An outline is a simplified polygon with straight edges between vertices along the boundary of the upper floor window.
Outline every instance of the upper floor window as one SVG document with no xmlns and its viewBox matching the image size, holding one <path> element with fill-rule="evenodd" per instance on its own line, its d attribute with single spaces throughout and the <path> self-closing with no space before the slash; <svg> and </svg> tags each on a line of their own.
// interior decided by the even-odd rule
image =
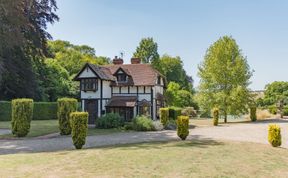
<svg viewBox="0 0 288 178">
<path fill-rule="evenodd" d="M 159 75 L 157 78 L 157 84 L 160 85 L 161 85 L 161 77 Z"/>
<path fill-rule="evenodd" d="M 81 84 L 81 90 L 86 91 L 97 91 L 98 89 L 98 84 L 97 79 L 82 79 Z"/>
<path fill-rule="evenodd" d="M 120 82 L 126 82 L 127 80 L 127 76 L 124 74 L 118 74 L 117 77 L 117 81 Z"/>
</svg>

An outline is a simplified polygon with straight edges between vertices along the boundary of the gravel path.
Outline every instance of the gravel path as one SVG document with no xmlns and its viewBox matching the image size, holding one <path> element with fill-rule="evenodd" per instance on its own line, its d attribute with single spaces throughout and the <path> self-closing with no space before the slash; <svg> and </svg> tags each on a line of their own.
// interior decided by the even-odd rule
<svg viewBox="0 0 288 178">
<path fill-rule="evenodd" d="M 9 134 L 11 133 L 10 129 L 0 129 L 0 135 L 4 135 Z"/>
<path fill-rule="evenodd" d="M 268 144 L 267 139 L 267 134 L 268 124 L 273 123 L 279 124 L 282 129 L 282 147 L 288 148 L 288 121 L 283 121 L 275 120 L 267 122 L 227 124 L 216 127 L 197 127 L 193 129 L 190 129 L 190 134 L 188 138 L 189 140 L 198 139 L 208 139 L 212 141 L 226 140 L 237 141 L 255 142 L 256 143 Z M 106 135 L 92 136 L 88 136 L 84 148 L 88 148 L 106 146 L 123 144 L 134 143 L 150 142 L 157 141 L 164 141 L 179 140 L 177 136 L 175 131 L 160 131 L 158 132 L 134 132 L 122 133 Z M 51 151 L 70 150 L 75 148 L 72 144 L 71 137 L 64 136 L 55 138 L 39 139 L 11 140 L 0 140 L 0 154 L 9 154 L 25 152 L 40 152 Z"/>
</svg>

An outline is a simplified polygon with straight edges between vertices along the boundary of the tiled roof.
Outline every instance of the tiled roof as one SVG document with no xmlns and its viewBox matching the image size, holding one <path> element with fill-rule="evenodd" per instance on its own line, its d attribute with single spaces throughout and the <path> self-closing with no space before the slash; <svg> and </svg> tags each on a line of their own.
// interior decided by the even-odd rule
<svg viewBox="0 0 288 178">
<path fill-rule="evenodd" d="M 149 64 L 131 64 L 111 65 L 99 66 L 87 63 L 85 66 L 87 66 L 91 69 L 92 69 L 94 73 L 102 79 L 105 80 L 111 81 L 111 85 L 114 86 L 152 86 L 156 85 L 158 76 L 162 76 L 165 81 L 165 77 L 156 70 Z M 129 76 L 127 82 L 117 82 L 116 76 L 114 76 L 115 72 L 120 69 L 121 69 Z M 78 78 L 78 77 L 85 67 L 76 75 L 75 80 L 79 79 Z"/>
<path fill-rule="evenodd" d="M 133 107 L 135 106 L 137 101 L 137 97 L 135 96 L 113 96 L 109 101 L 106 106 L 109 107 Z"/>
</svg>

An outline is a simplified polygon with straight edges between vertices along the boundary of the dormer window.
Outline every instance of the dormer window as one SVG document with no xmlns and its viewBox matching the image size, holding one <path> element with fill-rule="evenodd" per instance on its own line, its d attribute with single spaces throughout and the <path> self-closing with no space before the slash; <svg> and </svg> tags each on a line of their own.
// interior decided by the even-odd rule
<svg viewBox="0 0 288 178">
<path fill-rule="evenodd" d="M 127 82 L 127 76 L 124 74 L 118 74 L 117 77 L 117 81 L 120 82 Z"/>
<path fill-rule="evenodd" d="M 157 84 L 160 85 L 161 85 L 161 77 L 159 75 L 157 78 Z"/>
<path fill-rule="evenodd" d="M 98 89 L 98 84 L 97 79 L 82 79 L 81 84 L 81 90 L 86 91 L 97 91 Z"/>
</svg>

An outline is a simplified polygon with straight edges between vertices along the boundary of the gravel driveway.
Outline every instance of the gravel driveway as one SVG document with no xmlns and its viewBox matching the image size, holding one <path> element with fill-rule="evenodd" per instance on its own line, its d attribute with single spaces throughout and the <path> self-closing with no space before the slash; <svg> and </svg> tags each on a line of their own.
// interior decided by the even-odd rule
<svg viewBox="0 0 288 178">
<path fill-rule="evenodd" d="M 218 141 L 224 140 L 239 141 L 255 142 L 257 143 L 268 144 L 267 139 L 267 134 L 268 124 L 273 123 L 279 124 L 282 130 L 282 147 L 288 148 L 288 121 L 282 120 L 275 120 L 271 121 L 251 123 L 236 123 L 221 125 L 217 127 L 197 127 L 190 130 L 189 140 L 198 139 L 206 139 Z M 175 131 L 161 131 L 157 132 L 132 132 L 112 134 L 108 135 L 88 136 L 84 148 L 88 148 L 105 146 L 122 144 L 133 143 L 149 142 L 158 141 L 164 141 L 179 140 L 177 136 Z M 42 139 L 9 140 L 0 140 L 0 154 L 8 154 L 26 152 L 40 152 L 51 151 L 70 150 L 75 148 L 72 144 L 71 137 L 67 136 L 63 136 L 61 137 Z"/>
</svg>

